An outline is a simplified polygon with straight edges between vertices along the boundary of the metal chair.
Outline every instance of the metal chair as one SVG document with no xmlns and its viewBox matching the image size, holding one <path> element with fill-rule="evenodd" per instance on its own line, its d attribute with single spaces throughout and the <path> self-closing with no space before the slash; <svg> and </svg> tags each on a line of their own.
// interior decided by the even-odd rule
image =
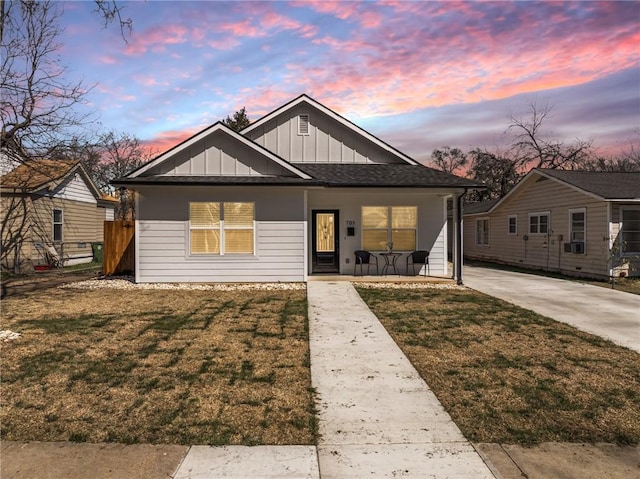
<svg viewBox="0 0 640 479">
<path fill-rule="evenodd" d="M 373 254 L 368 251 L 362 250 L 355 251 L 354 276 L 356 276 L 356 269 L 358 265 L 360 265 L 361 275 L 363 275 L 363 265 L 367 264 L 367 274 L 369 274 L 370 266 L 375 263 L 376 269 L 376 274 L 379 274 L 378 258 Z"/>
<path fill-rule="evenodd" d="M 409 265 L 411 260 L 413 275 L 415 275 L 415 265 L 418 264 L 422 266 L 426 265 L 425 275 L 430 274 L 429 267 L 429 251 L 423 250 L 418 250 L 409 254 L 406 260 L 406 270 L 409 275 Z"/>
</svg>

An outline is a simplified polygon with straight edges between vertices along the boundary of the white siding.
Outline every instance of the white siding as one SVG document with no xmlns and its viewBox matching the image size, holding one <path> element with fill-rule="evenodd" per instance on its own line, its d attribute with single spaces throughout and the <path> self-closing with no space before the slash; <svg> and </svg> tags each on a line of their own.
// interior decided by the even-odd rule
<svg viewBox="0 0 640 479">
<path fill-rule="evenodd" d="M 307 104 L 302 104 L 285 112 L 280 116 L 247 133 L 246 136 L 288 161 L 294 162 L 345 163 L 405 163 L 394 155 L 364 137 L 357 135 L 350 129 Z M 309 114 L 309 134 L 302 135 L 298 133 L 298 118 L 299 114 Z"/>
<path fill-rule="evenodd" d="M 74 176 L 67 179 L 50 193 L 45 193 L 45 195 L 60 199 L 77 201 L 97 205 L 97 201 L 94 195 L 83 179 L 80 174 L 75 174 Z"/>
<path fill-rule="evenodd" d="M 137 231 L 137 250 L 139 269 L 137 276 L 139 282 L 249 282 L 304 281 L 304 226 L 303 191 L 299 189 L 291 190 L 260 188 L 217 188 L 193 187 L 172 189 L 154 188 L 143 189 L 139 192 Z M 254 255 L 222 255 L 200 256 L 190 255 L 188 249 L 188 206 L 190 201 L 255 201 L 255 216 L 256 251 Z"/>
<path fill-rule="evenodd" d="M 340 274 L 353 274 L 354 251 L 362 249 L 361 226 L 361 206 L 418 206 L 417 249 L 430 251 L 429 270 L 432 275 L 447 276 L 446 213 L 446 192 L 442 191 L 419 192 L 405 189 L 365 190 L 329 189 L 325 190 L 310 190 L 308 196 L 308 219 L 313 210 L 326 209 L 340 210 Z M 398 271 L 405 275 L 407 254 L 403 254 L 397 261 Z M 351 237 L 346 236 L 347 221 L 355 221 L 355 236 Z M 310 219 L 307 233 L 312 242 L 312 223 Z M 379 258 L 380 267 L 384 264 L 383 258 Z M 311 263 L 308 270 L 311 271 Z"/>
</svg>

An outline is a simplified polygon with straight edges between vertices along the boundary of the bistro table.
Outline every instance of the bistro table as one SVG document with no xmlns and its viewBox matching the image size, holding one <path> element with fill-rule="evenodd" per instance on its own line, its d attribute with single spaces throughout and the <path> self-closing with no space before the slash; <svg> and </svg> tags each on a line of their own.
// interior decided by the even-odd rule
<svg viewBox="0 0 640 479">
<path fill-rule="evenodd" d="M 382 275 L 386 275 L 389 270 L 392 270 L 394 274 L 399 275 L 396 265 L 397 259 L 403 254 L 395 252 L 386 252 L 379 254 L 385 259 L 385 264 L 382 269 Z"/>
</svg>

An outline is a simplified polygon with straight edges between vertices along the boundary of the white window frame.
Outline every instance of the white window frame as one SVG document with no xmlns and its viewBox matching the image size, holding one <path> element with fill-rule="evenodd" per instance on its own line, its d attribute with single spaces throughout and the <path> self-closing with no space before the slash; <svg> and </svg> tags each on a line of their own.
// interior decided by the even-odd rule
<svg viewBox="0 0 640 479">
<path fill-rule="evenodd" d="M 62 208 L 53 208 L 52 213 L 52 242 L 64 242 L 64 213 Z M 56 239 L 55 229 L 56 231 L 56 225 L 60 225 L 60 238 Z M 58 222 L 55 221 L 56 212 L 60 211 L 60 221 Z"/>
<path fill-rule="evenodd" d="M 546 236 L 550 234 L 551 228 L 551 215 L 549 211 L 542 212 L 534 212 L 528 214 L 528 234 L 531 235 Z M 548 217 L 547 218 L 547 232 L 540 232 L 540 217 L 544 216 Z M 534 232 L 531 229 L 531 218 L 536 217 L 538 218 L 537 223 L 537 227 L 538 231 Z"/>
<path fill-rule="evenodd" d="M 587 223 L 587 216 L 586 207 L 582 207 L 578 208 L 571 208 L 568 213 L 569 215 L 568 223 L 569 225 L 569 243 L 583 243 L 583 248 L 582 253 L 573 253 L 576 254 L 586 254 Z M 583 240 L 579 241 L 574 240 L 574 233 L 573 229 L 574 225 L 573 220 L 573 213 L 583 213 L 583 220 L 584 224 L 583 229 Z"/>
<path fill-rule="evenodd" d="M 640 211 L 640 206 L 620 206 L 620 213 L 619 228 L 618 237 L 620 256 L 623 257 L 635 256 L 640 254 L 640 251 L 624 251 L 623 235 L 624 231 L 624 211 Z"/>
<path fill-rule="evenodd" d="M 189 211 L 191 203 L 219 203 L 220 219 L 219 227 L 201 226 L 193 226 L 191 223 L 191 218 L 189 218 L 187 232 L 188 256 L 197 258 L 218 257 L 230 256 L 234 258 L 241 257 L 256 257 L 257 241 L 255 213 L 255 202 L 247 201 L 196 201 L 188 203 Z M 254 219 L 251 227 L 246 226 L 244 227 L 235 226 L 226 228 L 226 230 L 253 230 L 253 252 L 249 253 L 225 253 L 225 236 L 224 205 L 230 203 L 247 203 L 253 205 L 253 211 Z M 191 231 L 194 230 L 215 230 L 219 231 L 219 252 L 215 253 L 193 253 L 191 247 Z"/>
<path fill-rule="evenodd" d="M 310 135 L 310 115 L 308 114 L 299 114 L 298 117 L 298 121 L 297 125 L 298 129 L 298 135 L 301 136 L 306 136 Z M 307 126 L 306 127 L 306 131 L 303 129 L 303 125 Z"/>
<path fill-rule="evenodd" d="M 392 243 L 393 231 L 414 231 L 415 237 L 414 250 L 418 248 L 418 226 L 419 222 L 418 220 L 419 210 L 417 205 L 363 205 L 360 212 L 361 216 L 361 248 L 364 249 L 364 231 L 371 230 L 386 231 L 387 239 L 387 243 Z M 386 228 L 364 228 L 363 213 L 364 208 L 387 208 L 387 224 Z M 414 228 L 394 228 L 392 214 L 393 208 L 401 208 L 404 207 L 416 208 L 416 224 Z M 386 250 L 381 249 L 379 250 L 370 250 L 373 252 L 382 252 Z M 398 250 L 394 248 L 395 251 L 401 251 L 412 252 L 408 250 Z"/>
<path fill-rule="evenodd" d="M 507 216 L 507 231 L 508 235 L 517 235 L 518 233 L 518 215 L 516 214 L 512 214 Z M 511 219 L 515 220 L 514 226 L 514 230 L 512 233 L 511 228 Z"/>
<path fill-rule="evenodd" d="M 475 219 L 475 230 L 476 244 L 477 246 L 486 247 L 490 246 L 490 221 L 489 217 L 484 217 Z M 482 225 L 482 228 L 479 227 Z"/>
</svg>

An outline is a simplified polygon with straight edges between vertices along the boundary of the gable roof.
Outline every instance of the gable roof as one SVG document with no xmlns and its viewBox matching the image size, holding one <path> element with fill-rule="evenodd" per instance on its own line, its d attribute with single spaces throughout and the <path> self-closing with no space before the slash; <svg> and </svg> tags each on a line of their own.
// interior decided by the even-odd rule
<svg viewBox="0 0 640 479">
<path fill-rule="evenodd" d="M 379 164 L 297 163 L 296 166 L 308 173 L 315 179 L 330 187 L 427 187 L 431 188 L 446 187 L 474 188 L 484 186 L 477 182 L 445 173 L 441 171 L 421 165 L 399 164 Z"/>
<path fill-rule="evenodd" d="M 495 205 L 500 201 L 500 198 L 497 198 L 489 200 L 468 203 L 465 203 L 463 207 L 463 215 L 472 215 L 486 213 Z"/>
<path fill-rule="evenodd" d="M 305 94 L 303 94 L 264 116 L 253 123 L 244 128 L 240 133 L 244 135 L 263 125 L 284 112 L 293 108 L 302 103 L 305 103 L 319 110 L 323 113 L 352 131 L 356 134 L 361 136 L 372 142 L 383 149 L 391 153 L 405 162 L 411 165 L 415 165 L 419 164 L 418 162 L 375 136 L 355 124 L 342 116 L 331 110 Z"/>
<path fill-rule="evenodd" d="M 178 153 L 186 149 L 215 132 L 220 131 L 228 135 L 236 141 L 240 142 L 271 160 L 292 173 L 296 177 L 304 179 L 310 179 L 310 177 L 267 149 L 261 146 L 226 126 L 219 121 L 199 132 L 158 156 L 127 175 L 123 180 L 129 178 L 138 178 L 145 172 L 163 162 Z"/>
<path fill-rule="evenodd" d="M 38 160 L 30 160 L 21 164 L 11 171 L 0 177 L 0 188 L 4 191 L 28 193 L 39 191 L 45 189 L 53 189 L 66 179 L 77 173 L 80 174 L 89 189 L 96 199 L 100 199 L 102 195 L 87 173 L 83 166 L 79 161 L 71 160 L 62 160 L 40 159 Z"/>
<path fill-rule="evenodd" d="M 572 186 L 606 200 L 627 200 L 632 199 L 636 200 L 640 199 L 640 172 L 604 172 L 582 171 L 563 170 L 537 169 L 538 173 L 544 176 Z"/>
</svg>

